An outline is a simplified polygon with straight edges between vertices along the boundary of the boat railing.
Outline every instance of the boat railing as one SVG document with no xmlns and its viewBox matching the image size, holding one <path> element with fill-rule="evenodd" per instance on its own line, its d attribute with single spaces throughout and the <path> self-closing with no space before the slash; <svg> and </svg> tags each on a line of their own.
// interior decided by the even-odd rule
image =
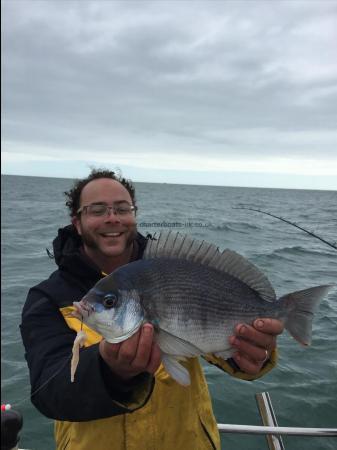
<svg viewBox="0 0 337 450">
<path fill-rule="evenodd" d="M 268 446 L 269 450 L 285 450 L 284 444 L 282 440 L 282 435 L 322 437 L 337 437 L 337 428 L 316 428 L 294 427 L 280 427 L 277 422 L 275 413 L 272 405 L 270 396 L 268 392 L 262 392 L 255 395 L 257 404 L 263 424 L 262 426 L 226 424 L 218 424 L 219 433 L 261 434 L 266 436 Z M 1 412 L 2 432 L 3 426 L 7 425 L 7 438 L 6 443 L 2 441 L 1 449 L 5 449 L 18 450 L 19 433 L 22 427 L 22 417 L 20 412 L 11 410 L 10 405 L 2 405 Z"/>
<path fill-rule="evenodd" d="M 272 405 L 270 396 L 268 392 L 262 392 L 255 395 L 256 400 L 260 415 L 262 420 L 263 426 L 244 425 L 224 424 L 218 424 L 219 433 L 261 434 L 266 435 L 267 443 L 269 450 L 286 450 L 282 439 L 282 435 L 304 436 L 321 437 L 337 437 L 337 428 L 317 428 L 295 427 L 280 427 L 277 422 L 275 413 Z"/>
</svg>

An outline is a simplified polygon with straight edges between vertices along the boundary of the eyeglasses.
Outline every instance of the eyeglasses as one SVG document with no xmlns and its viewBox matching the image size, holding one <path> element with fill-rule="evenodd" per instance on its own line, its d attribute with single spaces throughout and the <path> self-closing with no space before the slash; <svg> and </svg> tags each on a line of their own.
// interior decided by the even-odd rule
<svg viewBox="0 0 337 450">
<path fill-rule="evenodd" d="M 77 210 L 77 215 L 84 211 L 88 215 L 94 217 L 99 217 L 112 214 L 111 213 L 112 210 L 115 215 L 121 216 L 125 216 L 134 213 L 137 209 L 137 207 L 125 202 L 121 203 L 118 203 L 111 206 L 101 203 L 95 203 L 88 205 L 83 206 Z"/>
</svg>

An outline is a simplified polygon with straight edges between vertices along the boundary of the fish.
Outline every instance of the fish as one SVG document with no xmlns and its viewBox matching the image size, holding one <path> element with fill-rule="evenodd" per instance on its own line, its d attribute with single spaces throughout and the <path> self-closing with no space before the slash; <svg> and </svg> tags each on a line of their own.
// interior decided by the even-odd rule
<svg viewBox="0 0 337 450">
<path fill-rule="evenodd" d="M 277 299 L 275 291 L 265 274 L 251 262 L 233 250 L 227 249 L 221 251 L 215 245 L 178 232 L 161 233 L 157 236 L 149 237 L 142 259 L 123 265 L 102 279 L 78 302 L 73 303 L 77 317 L 81 317 L 86 325 L 98 332 L 110 343 L 118 343 L 127 339 L 137 332 L 144 323 L 154 324 L 155 338 L 162 352 L 162 362 L 167 373 L 182 386 L 190 385 L 190 376 L 188 371 L 181 363 L 184 359 L 210 354 L 226 359 L 235 352 L 228 341 L 238 323 L 252 323 L 257 317 L 269 317 L 281 320 L 289 334 L 303 345 L 310 345 L 312 337 L 312 322 L 314 313 L 323 298 L 336 284 L 317 286 L 284 295 Z"/>
</svg>

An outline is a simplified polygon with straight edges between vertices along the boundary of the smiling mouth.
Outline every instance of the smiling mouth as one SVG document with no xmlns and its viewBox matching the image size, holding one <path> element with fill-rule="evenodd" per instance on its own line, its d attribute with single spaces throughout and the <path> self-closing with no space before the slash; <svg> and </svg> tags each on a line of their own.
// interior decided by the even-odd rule
<svg viewBox="0 0 337 450">
<path fill-rule="evenodd" d="M 116 238 L 121 236 L 125 233 L 123 232 L 110 232 L 106 233 L 101 233 L 101 236 L 105 237 Z"/>
</svg>

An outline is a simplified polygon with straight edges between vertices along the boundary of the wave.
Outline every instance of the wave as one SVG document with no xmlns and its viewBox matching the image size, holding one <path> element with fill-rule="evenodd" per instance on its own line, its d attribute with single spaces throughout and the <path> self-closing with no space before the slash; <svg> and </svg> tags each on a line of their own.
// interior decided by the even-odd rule
<svg viewBox="0 0 337 450">
<path fill-rule="evenodd" d="M 229 231 L 239 233 L 248 233 L 255 230 L 259 230 L 261 229 L 257 226 L 246 222 L 224 222 L 226 223 L 216 224 L 211 224 L 208 228 L 209 230 L 214 231 Z"/>
<path fill-rule="evenodd" d="M 256 253 L 254 256 L 258 258 L 262 256 L 267 257 L 275 257 L 275 256 L 280 258 L 287 259 L 292 256 L 311 256 L 309 255 L 316 256 L 336 256 L 332 251 L 317 249 L 317 250 L 296 245 L 297 246 L 289 246 L 281 247 L 271 250 L 267 250 L 263 252 Z"/>
</svg>

